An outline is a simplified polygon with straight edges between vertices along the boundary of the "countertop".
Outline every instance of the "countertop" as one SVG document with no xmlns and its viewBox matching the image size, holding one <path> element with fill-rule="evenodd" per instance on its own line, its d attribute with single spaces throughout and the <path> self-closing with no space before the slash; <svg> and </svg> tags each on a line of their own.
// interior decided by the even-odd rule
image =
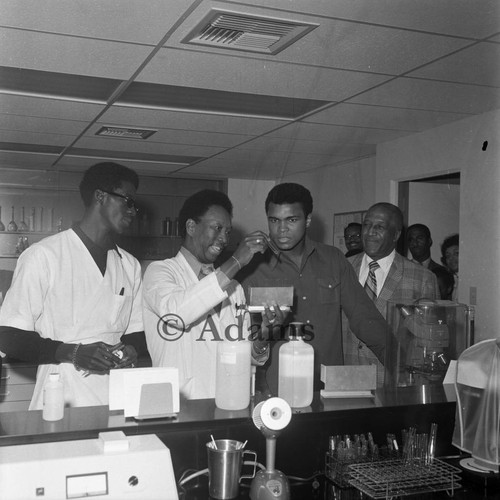
<svg viewBox="0 0 500 500">
<path fill-rule="evenodd" d="M 180 411 L 176 417 L 137 421 L 132 418 L 125 418 L 122 411 L 109 411 L 108 406 L 70 408 L 66 408 L 64 418 L 55 422 L 49 422 L 42 420 L 42 410 L 14 412 L 0 414 L 0 445 L 18 444 L 20 442 L 40 442 L 81 438 L 95 438 L 99 432 L 122 429 L 127 433 L 141 433 L 154 432 L 159 426 L 172 431 L 190 428 L 194 425 L 203 427 L 207 425 L 214 427 L 227 425 L 228 421 L 233 424 L 251 421 L 252 410 L 259 400 L 257 395 L 247 409 L 239 411 L 228 411 L 217 408 L 213 399 L 199 400 L 181 400 Z M 434 404 L 455 403 L 455 393 L 453 385 L 442 386 L 415 386 L 387 390 L 379 389 L 375 391 L 373 398 L 338 398 L 326 399 L 315 393 L 311 406 L 293 410 L 293 420 L 299 421 L 305 418 L 324 417 L 331 413 L 338 417 L 342 417 L 342 413 L 349 413 L 355 410 L 368 410 L 378 408 L 393 408 Z"/>
</svg>

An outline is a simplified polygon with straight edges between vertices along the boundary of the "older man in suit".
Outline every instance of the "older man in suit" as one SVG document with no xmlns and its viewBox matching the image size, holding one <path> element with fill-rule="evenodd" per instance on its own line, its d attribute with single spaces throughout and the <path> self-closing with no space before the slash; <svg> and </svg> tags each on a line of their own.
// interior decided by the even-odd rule
<svg viewBox="0 0 500 500">
<path fill-rule="evenodd" d="M 406 301 L 412 301 L 423 298 L 432 299 L 439 299 L 439 289 L 435 275 L 424 267 L 411 261 L 397 253 L 395 249 L 403 227 L 403 215 L 398 207 L 389 203 L 378 203 L 369 208 L 364 218 L 362 232 L 364 251 L 348 259 L 352 265 L 360 281 L 382 315 L 386 317 L 387 304 L 389 300 Z M 384 370 L 382 365 L 368 348 L 345 327 L 343 334 L 345 365 L 358 365 L 377 364 L 377 385 L 382 386 L 384 378 Z"/>
</svg>

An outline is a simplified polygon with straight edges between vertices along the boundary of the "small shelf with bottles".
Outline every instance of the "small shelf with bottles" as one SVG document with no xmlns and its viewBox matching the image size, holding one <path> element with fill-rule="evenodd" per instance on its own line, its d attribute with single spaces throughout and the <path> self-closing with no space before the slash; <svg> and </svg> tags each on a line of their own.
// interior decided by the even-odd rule
<svg viewBox="0 0 500 500">
<path fill-rule="evenodd" d="M 32 231 L 34 232 L 26 231 L 0 231 L 0 258 L 18 258 L 21 253 L 32 244 L 39 241 L 44 238 L 57 233 L 53 231 Z"/>
<path fill-rule="evenodd" d="M 62 218 L 55 220 L 54 211 L 53 207 L 45 211 L 43 207 L 36 208 L 32 207 L 27 218 L 26 216 L 25 207 L 19 207 L 11 206 L 11 212 L 10 221 L 5 225 L 2 220 L 2 211 L 0 206 L 0 258 L 7 259 L 17 259 L 21 253 L 33 243 L 53 234 L 62 229 Z M 16 219 L 16 212 L 20 216 Z"/>
</svg>

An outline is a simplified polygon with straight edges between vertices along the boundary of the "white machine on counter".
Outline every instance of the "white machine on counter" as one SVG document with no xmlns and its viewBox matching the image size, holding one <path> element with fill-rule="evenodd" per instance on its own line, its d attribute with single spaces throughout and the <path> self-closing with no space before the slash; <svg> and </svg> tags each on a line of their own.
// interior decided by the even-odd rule
<svg viewBox="0 0 500 500">
<path fill-rule="evenodd" d="M 12 500 L 48 499 L 52 500 L 85 498 L 117 500 L 136 499 L 179 500 L 172 465 L 170 451 L 156 435 L 127 436 L 121 431 L 99 433 L 99 438 L 93 439 L 19 445 L 0 447 L 0 498 Z"/>
<path fill-rule="evenodd" d="M 252 416 L 253 421 L 257 428 L 262 432 L 266 439 L 266 468 L 258 472 L 252 481 L 250 489 L 250 500 L 290 500 L 290 487 L 288 479 L 285 474 L 275 468 L 276 438 L 280 433 L 289 423 L 291 419 L 291 409 L 288 403 L 283 399 L 274 397 L 260 403 L 254 408 Z"/>
</svg>

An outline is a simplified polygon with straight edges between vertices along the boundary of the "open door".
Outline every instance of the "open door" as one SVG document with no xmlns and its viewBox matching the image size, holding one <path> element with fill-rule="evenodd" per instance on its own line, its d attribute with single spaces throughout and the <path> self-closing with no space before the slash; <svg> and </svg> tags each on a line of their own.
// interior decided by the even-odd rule
<svg viewBox="0 0 500 500">
<path fill-rule="evenodd" d="M 402 210 L 404 218 L 404 228 L 403 235 L 399 240 L 397 250 L 403 255 L 407 256 L 408 250 L 406 243 L 405 231 L 408 226 L 415 223 L 422 223 L 429 227 L 433 241 L 433 245 L 431 249 L 431 256 L 434 261 L 441 263 L 441 255 L 440 248 L 441 244 L 446 237 L 459 231 L 460 180 L 460 172 L 446 175 L 400 182 L 398 188 L 398 206 Z"/>
</svg>

